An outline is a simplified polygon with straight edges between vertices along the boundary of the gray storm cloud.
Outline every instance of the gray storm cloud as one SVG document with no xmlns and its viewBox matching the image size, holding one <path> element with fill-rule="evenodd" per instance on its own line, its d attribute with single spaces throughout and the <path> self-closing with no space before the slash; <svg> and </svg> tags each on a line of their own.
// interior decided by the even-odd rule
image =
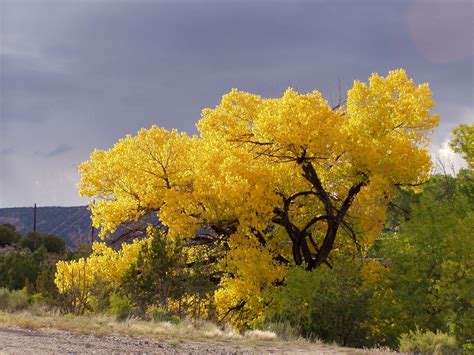
<svg viewBox="0 0 474 355">
<path fill-rule="evenodd" d="M 74 149 L 73 148 L 73 147 L 67 144 L 63 144 L 65 143 L 57 145 L 55 148 L 54 148 L 48 152 L 43 155 L 48 158 L 53 158 L 66 153 Z"/>
<path fill-rule="evenodd" d="M 258 93 L 266 97 L 277 96 L 290 85 L 301 91 L 321 90 L 328 99 L 336 99 L 339 81 L 347 89 L 355 79 L 366 80 L 373 71 L 384 75 L 388 70 L 404 67 L 417 82 L 429 82 L 443 120 L 434 135 L 434 149 L 442 149 L 452 129 L 460 123 L 473 121 L 473 83 L 472 2 L 468 1 L 398 1 L 163 1 L 51 1 L 1 0 L 1 99 L 0 144 L 0 158 L 0 206 L 45 205 L 73 205 L 85 203 L 77 194 L 77 165 L 87 159 L 94 148 L 108 148 L 121 137 L 153 124 L 194 133 L 202 108 L 216 105 L 222 95 L 234 87 Z"/>
</svg>

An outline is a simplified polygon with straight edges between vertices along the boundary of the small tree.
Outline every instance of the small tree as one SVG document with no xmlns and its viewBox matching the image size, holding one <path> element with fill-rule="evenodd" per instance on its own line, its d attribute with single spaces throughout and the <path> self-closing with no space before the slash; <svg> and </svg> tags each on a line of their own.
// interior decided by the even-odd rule
<svg viewBox="0 0 474 355">
<path fill-rule="evenodd" d="M 158 305 L 166 312 L 173 311 L 182 315 L 186 313 L 187 307 L 182 302 L 186 295 L 200 299 L 204 299 L 214 285 L 209 281 L 209 276 L 202 273 L 197 262 L 192 267 L 188 267 L 183 243 L 169 241 L 163 232 L 155 232 L 151 244 L 145 244 L 136 263 L 132 266 L 123 279 L 120 289 L 138 308 L 141 314 L 145 314 L 148 307 L 152 305 Z M 169 302 L 174 303 L 171 311 Z"/>
<path fill-rule="evenodd" d="M 16 227 L 10 224 L 1 224 L 0 227 L 0 247 L 2 247 L 16 243 L 17 243 L 21 236 L 16 229 Z"/>
<path fill-rule="evenodd" d="M 59 254 L 63 254 L 65 251 L 65 243 L 64 239 L 58 236 L 50 234 L 45 234 L 44 237 L 44 245 L 48 252 L 53 253 Z"/>
<path fill-rule="evenodd" d="M 424 330 L 452 332 L 460 343 L 472 342 L 472 335 L 474 312 L 471 302 L 474 291 L 474 265 L 472 256 L 474 252 L 474 240 L 471 235 L 474 228 L 474 216 L 473 205 L 469 202 L 471 197 L 463 193 L 472 191 L 473 180 L 469 183 L 461 178 L 450 177 L 447 181 L 443 176 L 436 176 L 426 187 L 419 203 L 412 205 L 410 218 L 406 222 L 402 222 L 398 233 L 386 235 L 381 242 L 381 249 L 377 255 L 389 266 L 387 274 L 389 281 L 389 287 L 381 288 L 381 298 L 379 304 L 384 310 L 390 304 L 397 307 L 399 313 L 394 319 L 397 326 L 397 331 L 406 333 L 415 330 L 417 326 Z M 395 300 L 392 304 L 388 299 Z"/>
<path fill-rule="evenodd" d="M 272 321 L 281 322 L 288 322 L 303 336 L 309 338 L 315 338 L 329 342 L 335 342 L 341 345 L 357 347 L 370 347 L 376 345 L 371 343 L 369 326 L 369 300 L 371 296 L 371 289 L 363 287 L 362 263 L 341 257 L 335 261 L 333 270 L 326 267 L 317 269 L 308 273 L 300 268 L 292 269 L 287 275 L 286 284 L 277 291 L 274 297 L 274 303 L 268 312 Z"/>
<path fill-rule="evenodd" d="M 179 250 L 166 240 L 160 233 L 156 233 L 150 245 L 144 245 L 136 263 L 133 265 L 125 276 L 122 283 L 122 289 L 127 295 L 138 307 L 142 314 L 145 314 L 147 306 L 158 303 L 166 310 L 168 309 L 168 298 L 176 298 L 178 289 L 176 274 L 182 267 L 182 259 L 180 255 Z"/>
<path fill-rule="evenodd" d="M 462 124 L 453 130 L 453 139 L 451 143 L 451 146 L 456 153 L 461 153 L 463 157 L 466 161 L 470 169 L 474 169 L 474 124 L 466 125 L 468 124 Z"/>
<path fill-rule="evenodd" d="M 41 247 L 34 252 L 29 251 L 25 252 L 13 252 L 5 256 L 0 256 L 0 287 L 5 287 L 11 289 L 20 289 L 24 287 L 27 280 L 34 284 L 38 275 L 46 263 L 46 251 L 44 247 Z"/>
<path fill-rule="evenodd" d="M 37 250 L 40 246 L 44 246 L 48 252 L 60 254 L 64 253 L 65 249 L 65 241 L 61 237 L 51 234 L 44 233 L 38 232 L 30 232 L 20 240 L 20 244 L 23 248 L 27 248 L 33 251 Z"/>
<path fill-rule="evenodd" d="M 39 232 L 30 232 L 20 239 L 20 246 L 23 248 L 27 248 L 33 251 L 37 250 L 40 247 L 44 245 L 44 234 Z"/>
</svg>

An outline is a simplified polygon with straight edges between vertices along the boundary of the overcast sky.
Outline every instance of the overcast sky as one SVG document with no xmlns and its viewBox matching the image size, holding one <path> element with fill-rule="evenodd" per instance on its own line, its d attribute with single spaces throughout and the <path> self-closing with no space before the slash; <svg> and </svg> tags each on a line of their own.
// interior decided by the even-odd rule
<svg viewBox="0 0 474 355">
<path fill-rule="evenodd" d="M 330 100 L 337 98 L 338 82 L 348 89 L 355 79 L 364 80 L 374 71 L 384 75 L 391 69 L 404 68 L 416 82 L 429 82 L 442 120 L 435 134 L 432 150 L 445 154 L 450 132 L 457 124 L 472 122 L 474 118 L 473 89 L 473 1 L 424 1 L 322 1 L 172 1 L 0 0 L 1 42 L 0 207 L 40 205 L 75 205 L 87 203 L 77 194 L 77 165 L 88 158 L 93 148 L 109 148 L 121 137 L 153 124 L 195 133 L 195 125 L 203 108 L 216 106 L 222 95 L 234 87 L 268 97 L 279 96 L 289 85 L 302 92 L 318 89 Z"/>
</svg>

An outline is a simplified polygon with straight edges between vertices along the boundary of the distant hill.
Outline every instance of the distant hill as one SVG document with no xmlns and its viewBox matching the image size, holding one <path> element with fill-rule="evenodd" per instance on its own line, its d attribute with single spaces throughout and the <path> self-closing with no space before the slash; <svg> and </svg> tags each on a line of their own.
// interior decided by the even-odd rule
<svg viewBox="0 0 474 355">
<path fill-rule="evenodd" d="M 65 240 L 68 247 L 73 248 L 88 242 L 90 235 L 91 226 L 90 213 L 86 206 L 78 206 L 74 207 L 37 207 L 37 231 L 54 234 L 60 236 Z M 33 229 L 33 207 L 21 207 L 17 208 L 0 208 L 0 224 L 5 223 L 9 223 L 15 225 L 18 230 L 24 235 Z"/>
</svg>

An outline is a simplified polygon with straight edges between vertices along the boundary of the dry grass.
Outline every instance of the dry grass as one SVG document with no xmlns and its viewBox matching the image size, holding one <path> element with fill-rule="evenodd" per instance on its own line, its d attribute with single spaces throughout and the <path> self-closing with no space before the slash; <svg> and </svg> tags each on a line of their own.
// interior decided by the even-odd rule
<svg viewBox="0 0 474 355">
<path fill-rule="evenodd" d="M 279 340 L 275 333 L 268 331 L 251 331 L 241 334 L 230 327 L 222 328 L 211 322 L 202 321 L 195 323 L 185 320 L 177 324 L 165 322 L 146 321 L 132 318 L 124 321 L 117 321 L 115 317 L 103 315 L 79 316 L 69 315 L 62 315 L 52 312 L 31 312 L 27 311 L 11 313 L 0 311 L 0 324 L 5 327 L 16 327 L 33 330 L 53 328 L 80 335 L 92 335 L 100 337 L 104 336 L 115 335 L 134 337 L 146 337 L 161 340 L 167 340 L 172 339 L 176 341 L 182 340 L 205 341 L 210 339 L 225 342 L 230 341 L 245 344 L 257 342 L 261 343 L 278 342 Z M 306 340 L 297 340 L 302 343 Z"/>
<path fill-rule="evenodd" d="M 229 347 L 229 351 L 237 349 L 247 353 L 259 352 L 284 353 L 345 353 L 356 354 L 389 353 L 384 349 L 376 349 L 372 350 L 344 348 L 319 342 L 310 342 L 304 339 L 296 338 L 282 340 L 274 332 L 258 330 L 248 331 L 242 334 L 228 326 L 222 328 L 211 322 L 201 321 L 193 323 L 185 320 L 177 324 L 173 324 L 169 322 L 147 321 L 132 318 L 124 321 L 117 321 L 115 317 L 103 315 L 79 316 L 69 315 L 63 315 L 54 312 L 37 309 L 11 313 L 0 311 L 0 324 L 2 328 L 19 328 L 45 331 L 57 329 L 77 335 L 91 335 L 96 337 L 117 336 L 154 340 L 164 342 L 173 347 L 180 347 L 183 343 L 192 344 L 204 343 Z"/>
</svg>

